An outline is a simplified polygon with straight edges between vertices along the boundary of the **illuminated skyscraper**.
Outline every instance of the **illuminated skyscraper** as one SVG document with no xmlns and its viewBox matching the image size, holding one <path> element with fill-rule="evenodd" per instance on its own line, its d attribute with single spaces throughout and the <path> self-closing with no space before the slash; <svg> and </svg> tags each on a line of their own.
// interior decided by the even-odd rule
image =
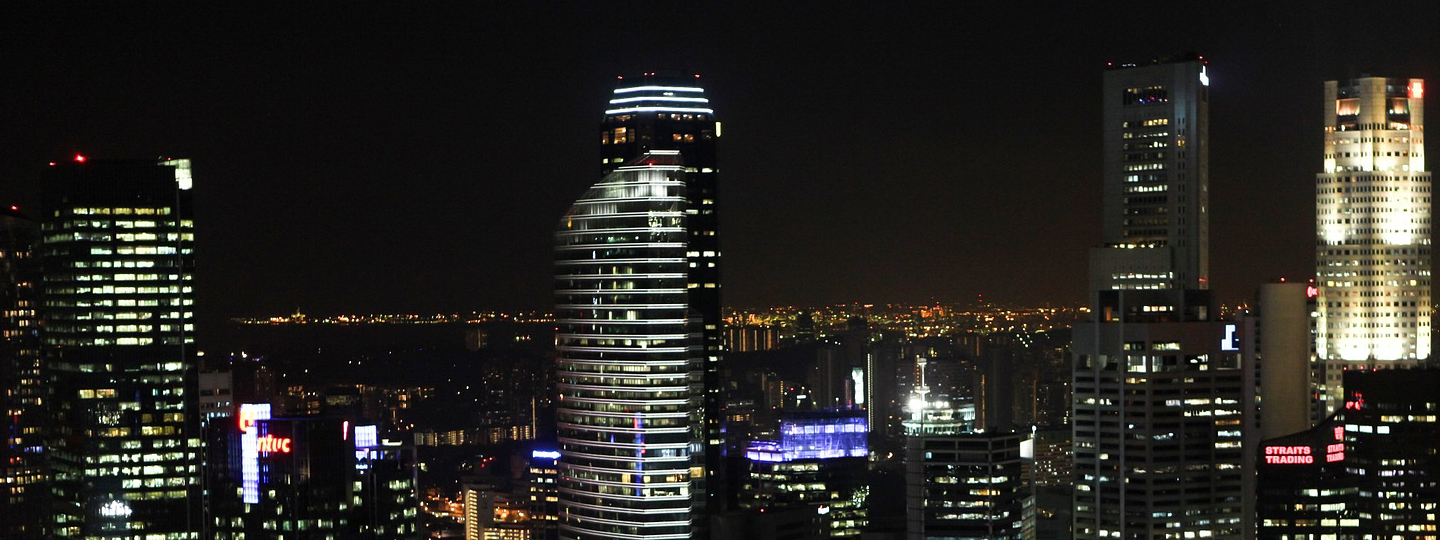
<svg viewBox="0 0 1440 540">
<path fill-rule="evenodd" d="M 721 427 L 725 397 L 722 393 L 721 369 L 724 322 L 721 317 L 720 282 L 721 255 L 718 232 L 717 193 L 719 171 L 715 149 L 722 130 L 697 75 L 681 73 L 662 74 L 653 72 L 634 78 L 622 78 L 614 91 L 601 125 L 602 175 L 652 150 L 678 150 L 685 177 L 688 304 L 691 317 L 696 317 L 700 351 L 696 358 L 701 415 L 696 425 L 695 465 L 704 473 L 695 478 L 696 510 L 701 515 L 720 510 L 726 499 L 721 491 L 725 483 L 711 478 L 720 472 L 723 438 Z"/>
<path fill-rule="evenodd" d="M 80 157 L 48 168 L 42 225 L 43 304 L 45 373 L 52 391 L 49 458 L 53 475 L 53 537 L 198 539 L 201 519 L 199 508 L 199 440 L 193 336 L 193 237 L 191 175 L 189 160 L 98 162 Z"/>
<path fill-rule="evenodd" d="M 42 467 L 43 385 L 40 372 L 41 364 L 39 327 L 36 315 L 40 282 L 40 269 L 37 257 L 40 238 L 38 224 L 14 206 L 0 207 L 0 539 L 41 539 L 45 514 L 42 504 L 46 487 Z"/>
<path fill-rule="evenodd" d="M 1326 81 L 1324 105 L 1325 146 L 1322 172 L 1316 176 L 1316 248 L 1319 321 L 1316 333 L 1316 353 L 1325 364 L 1326 412 L 1333 412 L 1340 395 L 1340 372 L 1344 367 L 1358 365 L 1388 367 L 1411 365 L 1430 356 L 1431 338 L 1431 209 L 1431 178 L 1424 161 L 1423 80 L 1368 77 L 1349 81 Z"/>
<path fill-rule="evenodd" d="M 1112 65 L 1105 73 L 1103 88 L 1103 246 L 1091 251 L 1091 290 L 1179 291 L 1208 289 L 1209 249 L 1208 204 L 1209 191 L 1208 158 L 1208 75 L 1203 57 L 1183 56 L 1141 65 Z"/>
<path fill-rule="evenodd" d="M 1212 321 L 1208 285 L 1208 74 L 1205 61 L 1197 56 L 1183 56 L 1144 64 L 1112 66 L 1104 75 L 1104 245 L 1091 252 L 1092 321 L 1074 327 L 1073 378 L 1074 538 L 1087 540 L 1124 539 L 1242 538 L 1243 524 L 1242 441 L 1245 373 L 1242 340 L 1249 339 L 1252 324 Z"/>
<path fill-rule="evenodd" d="M 701 318 L 691 311 L 688 290 L 687 178 L 678 150 L 651 150 L 606 175 L 575 202 L 560 222 L 556 236 L 557 381 L 560 394 L 558 409 L 560 536 L 569 539 L 689 539 L 692 532 L 692 445 L 699 409 L 692 377 L 701 350 L 696 335 Z"/>
</svg>

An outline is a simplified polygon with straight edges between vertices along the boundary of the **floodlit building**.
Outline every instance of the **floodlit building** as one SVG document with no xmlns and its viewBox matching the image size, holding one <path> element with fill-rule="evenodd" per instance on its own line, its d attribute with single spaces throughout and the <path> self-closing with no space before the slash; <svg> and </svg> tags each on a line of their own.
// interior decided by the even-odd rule
<svg viewBox="0 0 1440 540">
<path fill-rule="evenodd" d="M 694 359 L 699 384 L 695 390 L 700 403 L 700 415 L 696 420 L 696 441 L 691 456 L 699 473 L 692 477 L 697 528 L 705 526 L 709 512 L 724 510 L 724 482 L 714 478 L 722 469 L 724 436 L 721 427 L 725 403 L 721 366 L 725 326 L 721 313 L 721 252 L 718 231 L 718 177 L 717 144 L 722 130 L 697 74 L 678 72 L 649 72 L 636 77 L 620 77 L 601 122 L 601 174 L 609 174 L 651 151 L 677 151 L 684 181 L 682 195 L 685 199 L 686 288 L 689 317 L 694 318 L 697 352 Z"/>
<path fill-rule="evenodd" d="M 1091 251 L 1092 321 L 1076 326 L 1073 332 L 1073 534 L 1077 540 L 1124 539 L 1241 538 L 1243 529 L 1243 433 L 1248 418 L 1244 412 L 1247 359 L 1242 345 L 1253 332 L 1253 323 L 1213 321 L 1208 286 L 1208 136 L 1209 72 L 1203 57 L 1184 55 L 1141 64 L 1112 65 L 1103 76 L 1103 245 Z"/>
<path fill-rule="evenodd" d="M 1322 171 L 1316 176 L 1316 253 L 1319 319 L 1316 330 L 1316 353 L 1324 365 L 1322 387 L 1326 413 L 1333 413 L 1342 393 L 1341 372 L 1348 367 L 1406 367 L 1428 358 L 1431 352 L 1431 176 L 1425 165 L 1423 124 L 1424 82 L 1419 79 L 1365 77 L 1357 79 L 1325 82 L 1323 111 L 1325 142 Z"/>
<path fill-rule="evenodd" d="M 701 354 L 696 336 L 701 319 L 690 310 L 687 213 L 687 176 L 678 151 L 652 150 L 609 173 L 585 193 L 562 218 L 556 236 L 557 384 L 560 395 L 557 410 L 559 452 L 560 537 L 573 539 L 626 538 L 684 539 L 691 536 L 693 520 L 692 452 L 701 409 L 692 377 Z"/>
<path fill-rule="evenodd" d="M 52 467 L 53 533 L 54 537 L 125 538 L 145 537 L 198 538 L 201 523 L 198 415 L 194 330 L 192 179 L 189 160 L 102 162 L 77 156 L 71 161 L 56 163 L 46 170 L 42 225 L 43 301 L 40 312 L 44 327 L 45 375 L 52 394 L 48 458 Z"/>
</svg>

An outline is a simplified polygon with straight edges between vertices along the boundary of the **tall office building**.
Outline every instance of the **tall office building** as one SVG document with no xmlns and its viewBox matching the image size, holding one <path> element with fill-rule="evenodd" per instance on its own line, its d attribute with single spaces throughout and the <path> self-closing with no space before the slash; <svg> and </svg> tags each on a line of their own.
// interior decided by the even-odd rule
<svg viewBox="0 0 1440 540">
<path fill-rule="evenodd" d="M 1325 364 L 1323 387 L 1326 412 L 1333 412 L 1341 396 L 1341 371 L 1348 366 L 1388 367 L 1411 365 L 1430 356 L 1431 340 L 1430 216 L 1431 178 L 1424 161 L 1423 80 L 1366 77 L 1345 81 L 1326 81 L 1323 113 L 1325 134 L 1323 169 L 1316 177 L 1316 248 L 1319 321 L 1316 333 L 1316 353 Z"/>
<path fill-rule="evenodd" d="M 191 176 L 189 160 L 98 162 L 80 157 L 47 168 L 42 225 L 43 304 L 45 375 L 51 388 L 49 449 L 53 498 L 53 537 L 197 539 L 200 528 L 199 447 L 195 359 L 193 343 L 193 237 Z"/>
<path fill-rule="evenodd" d="M 651 150 L 678 150 L 685 176 L 688 305 L 691 316 L 696 317 L 700 352 L 696 357 L 701 409 L 693 457 L 700 472 L 694 478 L 697 516 L 721 510 L 726 498 L 722 492 L 725 482 L 713 478 L 721 472 L 723 436 L 721 428 L 725 402 L 721 369 L 724 323 L 721 316 L 720 283 L 721 255 L 718 232 L 717 195 L 719 169 L 715 150 L 722 129 L 699 82 L 699 74 L 650 72 L 637 77 L 623 77 L 615 88 L 601 124 L 601 173 L 606 174 Z"/>
<path fill-rule="evenodd" d="M 42 440 L 44 387 L 41 378 L 40 340 L 36 314 L 39 298 L 40 267 L 37 257 L 40 237 L 38 224 L 13 206 L 0 207 L 0 539 L 42 539 L 44 517 L 43 506 L 45 487 L 42 463 Z"/>
<path fill-rule="evenodd" d="M 701 345 L 696 336 L 701 318 L 691 310 L 688 283 L 687 175 L 678 150 L 651 150 L 608 174 L 579 198 L 561 220 L 556 236 L 557 385 L 560 395 L 557 411 L 557 432 L 561 456 L 557 467 L 560 501 L 559 536 L 569 539 L 689 539 L 692 531 L 694 429 L 700 412 L 693 373 Z"/>
<path fill-rule="evenodd" d="M 1208 289 L 1208 72 L 1203 57 L 1181 56 L 1139 65 L 1112 66 L 1104 75 L 1104 245 L 1091 253 L 1092 320 L 1074 329 L 1073 450 L 1075 472 L 1073 526 L 1075 539 L 1125 539 L 1238 538 L 1242 537 L 1242 434 L 1247 417 L 1242 413 L 1245 381 L 1241 342 L 1251 324 L 1212 321 Z"/>
<path fill-rule="evenodd" d="M 1208 75 L 1204 58 L 1185 56 L 1156 61 L 1146 65 L 1112 65 L 1105 73 L 1103 88 L 1103 245 L 1091 252 L 1091 290 L 1180 291 L 1208 289 L 1209 256 Z M 1156 305 L 1152 309 L 1183 307 Z"/>
</svg>

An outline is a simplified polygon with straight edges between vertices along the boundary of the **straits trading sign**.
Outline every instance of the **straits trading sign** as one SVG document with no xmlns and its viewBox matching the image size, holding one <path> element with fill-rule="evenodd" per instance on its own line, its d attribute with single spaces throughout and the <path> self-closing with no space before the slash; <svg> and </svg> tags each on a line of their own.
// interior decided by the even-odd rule
<svg viewBox="0 0 1440 540">
<path fill-rule="evenodd" d="M 1322 430 L 1333 434 L 1333 441 L 1326 441 L 1322 444 L 1310 445 L 1267 445 L 1263 447 L 1263 458 L 1265 464 L 1288 465 L 1309 465 L 1314 464 L 1323 456 L 1323 463 L 1331 463 L 1345 461 L 1344 426 L 1336 426 L 1331 430 Z"/>
</svg>

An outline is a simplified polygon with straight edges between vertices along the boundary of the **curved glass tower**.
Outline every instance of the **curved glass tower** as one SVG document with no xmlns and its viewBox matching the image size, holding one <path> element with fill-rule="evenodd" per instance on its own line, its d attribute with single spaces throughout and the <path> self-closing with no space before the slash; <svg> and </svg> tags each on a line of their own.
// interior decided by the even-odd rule
<svg viewBox="0 0 1440 540">
<path fill-rule="evenodd" d="M 652 150 L 609 173 L 576 201 L 559 225 L 556 236 L 556 278 L 558 378 L 560 401 L 558 409 L 560 524 L 563 539 L 688 539 L 691 535 L 691 422 L 696 409 L 691 386 L 692 359 L 699 354 L 693 345 L 687 288 L 686 174 L 678 151 Z"/>
</svg>

